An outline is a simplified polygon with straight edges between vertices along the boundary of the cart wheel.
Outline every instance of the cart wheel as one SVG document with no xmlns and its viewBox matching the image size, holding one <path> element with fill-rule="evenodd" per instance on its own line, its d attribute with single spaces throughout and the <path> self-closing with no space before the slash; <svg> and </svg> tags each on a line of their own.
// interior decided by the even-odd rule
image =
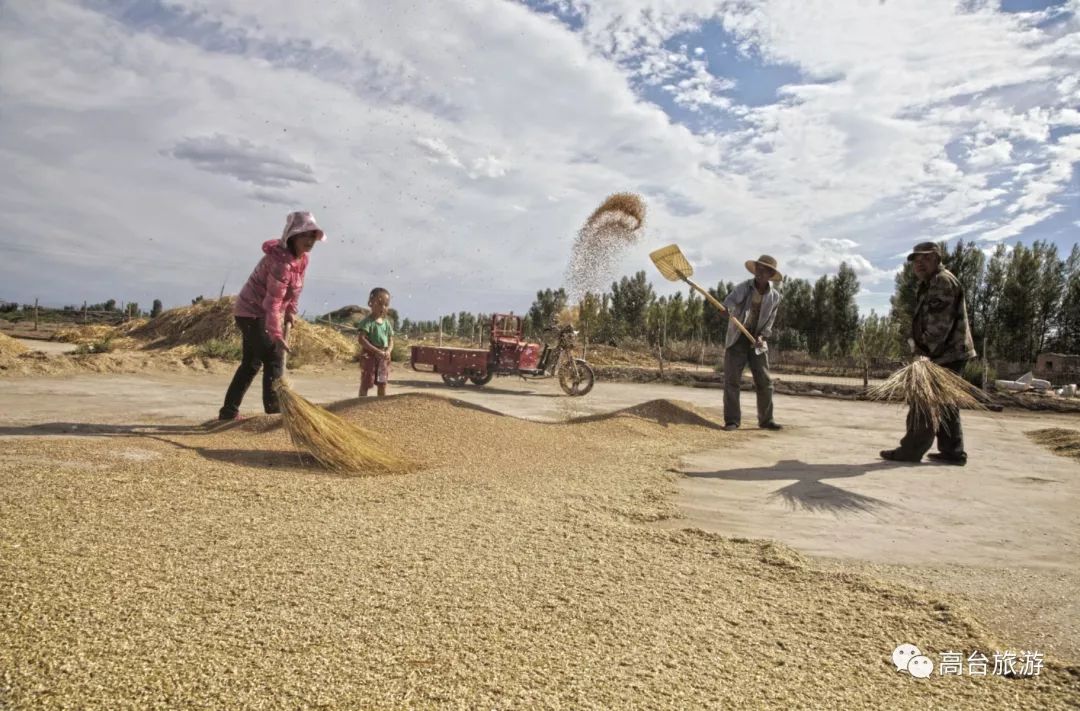
<svg viewBox="0 0 1080 711">
<path fill-rule="evenodd" d="M 593 370 L 587 362 L 581 359 L 574 359 L 573 364 L 565 363 L 560 369 L 558 375 L 560 386 L 566 394 L 573 396 L 583 396 L 590 392 L 594 385 L 595 377 Z"/>
<path fill-rule="evenodd" d="M 475 376 L 470 378 L 471 382 L 478 386 L 483 386 L 489 383 L 492 379 L 494 374 L 490 370 L 484 375 L 479 377 Z"/>
<path fill-rule="evenodd" d="M 442 377 L 444 383 L 451 387 L 460 387 L 464 386 L 468 378 L 464 375 L 455 375 L 443 374 Z"/>
</svg>

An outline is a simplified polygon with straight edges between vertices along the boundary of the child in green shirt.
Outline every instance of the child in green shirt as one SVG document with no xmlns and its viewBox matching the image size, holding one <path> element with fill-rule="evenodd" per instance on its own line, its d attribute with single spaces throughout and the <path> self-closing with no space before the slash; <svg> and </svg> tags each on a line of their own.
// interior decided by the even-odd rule
<svg viewBox="0 0 1080 711">
<path fill-rule="evenodd" d="M 365 397 L 370 388 L 375 384 L 379 398 L 385 396 L 394 336 L 393 327 L 388 315 L 390 300 L 390 292 L 383 288 L 376 288 L 371 291 L 368 304 L 371 310 L 369 315 L 358 324 L 358 339 L 362 349 L 361 360 L 361 382 L 359 392 L 359 397 Z"/>
</svg>

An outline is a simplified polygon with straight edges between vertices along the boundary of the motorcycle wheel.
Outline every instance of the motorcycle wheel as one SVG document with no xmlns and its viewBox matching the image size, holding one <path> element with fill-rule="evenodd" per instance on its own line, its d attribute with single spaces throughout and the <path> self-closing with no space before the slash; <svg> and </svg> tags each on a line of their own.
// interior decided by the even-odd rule
<svg viewBox="0 0 1080 711">
<path fill-rule="evenodd" d="M 565 393 L 571 396 L 583 396 L 589 393 L 595 384 L 595 376 L 592 368 L 587 362 L 581 359 L 574 359 L 577 373 L 575 377 L 575 368 L 566 363 L 559 369 L 558 378 L 560 386 Z"/>
<path fill-rule="evenodd" d="M 483 386 L 487 384 L 492 380 L 494 373 L 489 370 L 484 376 L 480 377 L 469 377 L 472 383 L 478 386 Z"/>
</svg>

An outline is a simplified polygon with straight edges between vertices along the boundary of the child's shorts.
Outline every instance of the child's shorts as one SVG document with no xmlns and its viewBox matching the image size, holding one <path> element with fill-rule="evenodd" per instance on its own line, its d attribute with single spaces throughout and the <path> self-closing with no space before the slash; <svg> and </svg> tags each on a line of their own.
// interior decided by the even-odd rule
<svg viewBox="0 0 1080 711">
<path fill-rule="evenodd" d="M 366 354 L 362 357 L 361 364 L 361 390 L 369 390 L 374 386 L 380 384 L 384 384 L 388 382 L 389 367 L 388 359 L 376 357 L 372 355 Z"/>
</svg>

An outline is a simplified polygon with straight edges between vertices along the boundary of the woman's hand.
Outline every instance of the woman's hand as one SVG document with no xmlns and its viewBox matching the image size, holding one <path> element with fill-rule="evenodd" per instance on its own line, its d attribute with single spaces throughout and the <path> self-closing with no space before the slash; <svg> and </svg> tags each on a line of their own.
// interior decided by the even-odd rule
<svg viewBox="0 0 1080 711">
<path fill-rule="evenodd" d="M 286 327 L 292 326 L 295 322 L 295 316 L 290 312 L 286 312 L 283 319 L 283 325 Z"/>
<path fill-rule="evenodd" d="M 285 353 L 291 352 L 291 350 L 288 346 L 284 339 L 277 339 L 274 343 L 275 356 L 280 357 Z"/>
</svg>

